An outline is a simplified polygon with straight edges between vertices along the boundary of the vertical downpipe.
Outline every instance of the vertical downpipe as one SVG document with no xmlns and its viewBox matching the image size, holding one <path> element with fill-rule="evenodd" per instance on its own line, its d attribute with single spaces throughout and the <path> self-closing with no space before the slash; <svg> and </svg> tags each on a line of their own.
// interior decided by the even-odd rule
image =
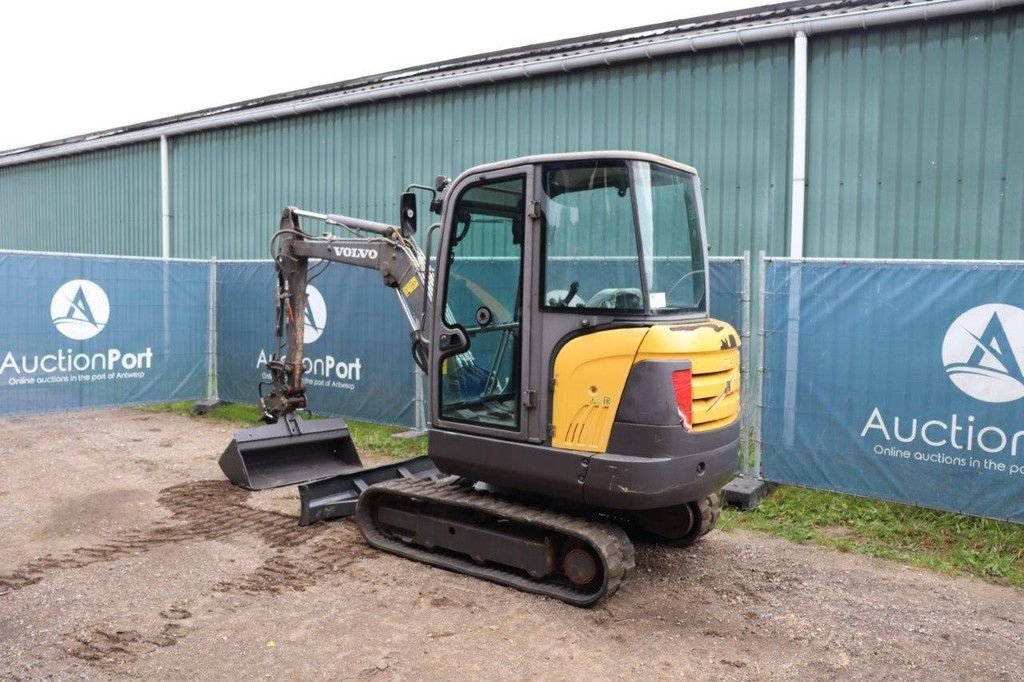
<svg viewBox="0 0 1024 682">
<path fill-rule="evenodd" d="M 167 135 L 160 135 L 160 185 L 161 207 L 161 256 L 163 260 L 162 304 L 163 320 L 163 343 L 162 356 L 168 361 L 171 353 L 171 314 L 170 247 L 170 195 L 169 172 L 169 148 Z"/>
<path fill-rule="evenodd" d="M 798 31 L 794 40 L 793 136 L 790 258 L 798 260 L 804 258 L 805 214 L 807 90 L 807 35 L 802 31 Z M 787 321 L 787 357 L 785 370 L 783 443 L 789 449 L 794 445 L 796 420 L 799 347 L 799 337 L 802 288 L 802 263 L 794 262 L 789 265 Z"/>
<path fill-rule="evenodd" d="M 802 258 L 804 254 L 805 210 L 806 127 L 807 117 L 807 35 L 802 31 L 797 31 L 794 41 L 794 61 L 793 90 L 792 165 L 790 245 L 789 254 L 791 258 Z"/>
<path fill-rule="evenodd" d="M 167 135 L 161 135 L 160 140 L 160 158 L 161 224 L 161 247 L 162 259 L 170 259 L 170 224 L 171 220 L 170 205 L 169 160 L 169 147 Z"/>
</svg>

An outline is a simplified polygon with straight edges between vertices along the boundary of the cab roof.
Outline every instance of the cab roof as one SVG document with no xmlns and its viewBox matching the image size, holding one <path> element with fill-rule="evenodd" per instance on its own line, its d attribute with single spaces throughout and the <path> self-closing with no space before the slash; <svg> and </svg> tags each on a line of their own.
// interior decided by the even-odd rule
<svg viewBox="0 0 1024 682">
<path fill-rule="evenodd" d="M 657 155 L 645 152 L 617 150 L 540 154 L 526 156 L 475 166 L 464 171 L 457 177 L 454 184 L 461 180 L 465 176 L 497 171 L 517 166 L 528 165 L 535 165 L 604 159 L 644 161 L 670 167 L 697 176 L 697 171 L 694 167 Z"/>
</svg>

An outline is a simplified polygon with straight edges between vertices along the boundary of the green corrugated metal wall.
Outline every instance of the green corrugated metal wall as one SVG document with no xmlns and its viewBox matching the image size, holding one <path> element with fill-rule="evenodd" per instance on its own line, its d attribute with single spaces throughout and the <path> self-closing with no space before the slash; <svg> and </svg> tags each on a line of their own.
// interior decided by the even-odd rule
<svg viewBox="0 0 1024 682">
<path fill-rule="evenodd" d="M 172 141 L 172 255 L 184 257 L 265 257 L 268 238 L 285 204 L 391 221 L 397 220 L 397 196 L 409 181 L 430 182 L 439 172 L 451 176 L 475 164 L 534 153 L 615 148 L 651 151 L 695 165 L 703 176 L 711 237 L 716 255 L 766 248 L 779 253 L 786 241 L 790 81 L 790 45 L 782 43 L 658 60 L 620 67 L 526 80 L 331 111 L 321 114 L 187 136 Z"/>
<path fill-rule="evenodd" d="M 160 256 L 160 189 L 159 144 L 148 143 L 16 166 L 0 167 L 0 248 L 9 249 L 156 256 Z"/>
<path fill-rule="evenodd" d="M 438 173 L 453 175 L 474 164 L 531 153 L 610 148 L 649 150 L 695 165 L 703 176 L 712 250 L 722 256 L 763 249 L 776 255 L 788 253 L 791 44 L 785 41 L 453 91 L 186 136 L 171 140 L 172 256 L 261 258 L 282 206 L 289 204 L 394 221 L 398 194 L 409 181 L 429 181 Z M 1024 11 L 1010 11 L 868 31 L 810 36 L 805 252 L 809 256 L 1024 258 Z M 0 169 L 0 248 L 159 255 L 159 145 L 153 143 Z"/>
<path fill-rule="evenodd" d="M 812 37 L 809 42 L 807 203 L 805 253 L 809 256 L 1024 259 L 1024 14 L 1018 11 L 967 19 L 874 31 Z"/>
</svg>

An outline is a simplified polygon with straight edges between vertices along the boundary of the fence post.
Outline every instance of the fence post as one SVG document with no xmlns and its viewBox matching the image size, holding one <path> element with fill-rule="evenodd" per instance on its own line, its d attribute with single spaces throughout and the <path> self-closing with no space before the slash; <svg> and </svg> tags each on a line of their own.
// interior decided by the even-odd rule
<svg viewBox="0 0 1024 682">
<path fill-rule="evenodd" d="M 740 373 L 741 377 L 740 416 L 740 429 L 741 475 L 746 476 L 750 475 L 752 470 L 750 447 L 751 440 L 749 428 L 749 418 L 748 414 L 750 389 L 748 385 L 750 353 L 750 325 L 751 321 L 750 310 L 750 251 L 743 251 L 741 266 L 741 327 L 740 331 L 741 343 L 741 362 Z"/>
<path fill-rule="evenodd" d="M 415 393 L 415 399 L 416 403 L 415 410 L 415 428 L 419 431 L 425 432 L 427 423 L 425 405 L 423 381 L 425 377 L 424 373 L 417 365 L 414 369 Z"/>
<path fill-rule="evenodd" d="M 758 334 L 758 349 L 756 403 L 756 420 L 754 458 L 754 465 L 757 478 L 763 478 L 762 463 L 762 435 L 763 413 L 763 394 L 765 363 L 765 323 L 766 311 L 765 307 L 766 295 L 766 275 L 767 259 L 763 250 L 759 254 L 758 277 L 759 311 Z"/>
<path fill-rule="evenodd" d="M 751 409 L 749 395 L 750 391 L 746 384 L 750 351 L 743 352 L 746 342 L 741 347 L 741 410 L 740 429 L 741 466 L 738 477 L 722 488 L 723 503 L 746 510 L 756 507 L 770 491 L 769 484 L 764 481 L 761 475 L 761 443 L 762 403 L 764 360 L 764 316 L 766 255 L 760 250 L 758 264 L 758 320 L 756 381 L 754 407 L 756 411 L 752 416 L 748 416 Z M 750 332 L 750 277 L 749 252 L 744 252 L 744 280 L 742 294 L 742 327 L 741 336 L 745 335 L 748 343 Z M 753 463 L 749 464 L 751 441 L 753 445 Z M 752 435 L 749 428 L 752 422 L 754 426 Z"/>
<path fill-rule="evenodd" d="M 421 436 L 426 435 L 427 429 L 426 402 L 424 394 L 423 381 L 425 375 L 417 365 L 413 371 L 414 381 L 414 427 L 409 430 L 394 434 L 394 438 L 404 439 L 415 438 Z"/>
<path fill-rule="evenodd" d="M 217 327 L 217 261 L 212 259 L 209 263 L 208 276 L 208 374 L 207 397 L 213 400 L 218 400 L 217 361 L 218 340 Z"/>
</svg>

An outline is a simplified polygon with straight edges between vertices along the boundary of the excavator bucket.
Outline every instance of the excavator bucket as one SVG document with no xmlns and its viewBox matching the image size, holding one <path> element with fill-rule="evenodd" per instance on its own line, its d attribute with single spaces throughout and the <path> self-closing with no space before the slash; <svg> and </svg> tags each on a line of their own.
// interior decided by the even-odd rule
<svg viewBox="0 0 1024 682">
<path fill-rule="evenodd" d="M 340 418 L 306 421 L 293 414 L 288 414 L 273 424 L 236 431 L 235 436 L 219 459 L 220 467 L 229 480 L 236 485 L 251 490 L 259 490 L 313 481 L 348 473 L 362 469 L 362 465 L 344 420 Z"/>
<path fill-rule="evenodd" d="M 299 525 L 304 526 L 318 522 L 354 515 L 359 496 L 368 486 L 385 481 L 401 478 L 412 479 L 428 479 L 437 480 L 443 477 L 428 456 L 424 455 L 399 462 L 392 463 L 303 484 L 299 486 L 301 508 Z"/>
</svg>

